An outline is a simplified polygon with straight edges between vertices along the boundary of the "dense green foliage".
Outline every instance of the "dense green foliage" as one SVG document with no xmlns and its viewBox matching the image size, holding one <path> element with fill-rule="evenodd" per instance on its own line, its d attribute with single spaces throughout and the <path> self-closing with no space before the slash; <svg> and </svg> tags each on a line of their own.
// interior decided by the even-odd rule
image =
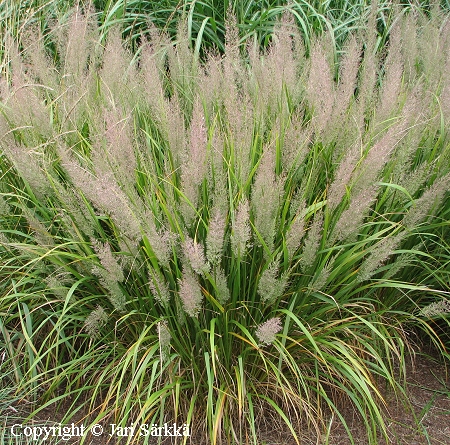
<svg viewBox="0 0 450 445">
<path fill-rule="evenodd" d="M 230 5 L 238 23 L 223 21 L 229 5 L 213 9 L 206 3 L 192 2 L 173 39 L 154 28 L 131 49 L 123 43 L 120 25 L 129 24 L 126 34 L 138 29 L 139 17 L 146 2 L 107 3 L 101 16 L 77 10 L 55 22 L 33 10 L 16 19 L 3 34 L 0 131 L 0 332 L 1 364 L 19 394 L 35 402 L 36 413 L 57 401 L 69 400 L 68 418 L 83 409 L 91 423 L 190 423 L 196 442 L 218 443 L 222 436 L 231 443 L 259 443 L 259 430 L 268 415 L 283 423 L 297 441 L 302 421 L 324 433 L 329 412 L 345 423 L 340 406 L 350 402 L 365 423 L 370 444 L 385 432 L 380 383 L 399 391 L 405 356 L 414 346 L 414 334 L 421 330 L 446 354 L 443 331 L 448 330 L 449 295 L 450 83 L 450 22 L 436 9 L 429 16 L 401 13 L 388 34 L 380 34 L 381 8 L 353 10 L 347 2 L 335 10 L 312 7 L 303 28 L 297 10 L 268 5 L 268 17 L 250 1 L 246 10 Z M 225 55 L 199 54 L 203 44 L 220 48 Z M 366 27 L 351 35 L 352 22 L 366 23 Z M 182 11 L 166 5 L 174 17 Z M 220 32 L 210 32 L 215 21 Z"/>
<path fill-rule="evenodd" d="M 240 1 L 216 0 L 193 1 L 179 0 L 95 0 L 91 2 L 80 0 L 81 5 L 91 5 L 101 29 L 101 34 L 103 41 L 110 27 L 120 26 L 124 36 L 136 50 L 142 37 L 149 32 L 149 22 L 175 39 L 180 21 L 187 22 L 187 33 L 191 48 L 205 56 L 208 51 L 217 50 L 223 54 L 225 47 L 225 34 L 226 22 L 233 16 L 239 33 L 241 43 L 251 40 L 257 41 L 264 48 L 270 43 L 274 27 L 283 14 L 288 10 L 293 15 L 307 50 L 313 37 L 326 31 L 331 34 L 336 53 L 340 52 L 348 34 L 365 27 L 372 3 L 366 0 L 351 1 L 335 0 L 322 1 L 274 0 L 255 1 L 251 0 Z M 61 18 L 67 18 L 76 1 L 32 0 L 4 0 L 0 5 L 0 22 L 10 31 L 19 33 L 31 23 L 38 23 L 44 34 L 50 30 L 52 21 Z M 393 5 L 391 1 L 383 0 L 374 5 L 377 11 L 378 48 L 382 48 L 388 38 L 390 28 L 399 13 L 411 12 L 428 15 L 438 2 L 422 1 L 406 1 Z M 450 10 L 450 0 L 441 0 L 440 5 L 445 12 Z"/>
</svg>

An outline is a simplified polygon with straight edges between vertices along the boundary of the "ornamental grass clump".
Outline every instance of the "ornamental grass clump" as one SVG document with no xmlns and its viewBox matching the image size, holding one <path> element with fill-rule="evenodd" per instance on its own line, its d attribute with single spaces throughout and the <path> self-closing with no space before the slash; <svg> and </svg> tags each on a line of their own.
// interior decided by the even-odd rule
<svg viewBox="0 0 450 445">
<path fill-rule="evenodd" d="M 15 366 L 15 384 L 35 402 L 35 413 L 64 398 L 70 406 L 66 420 L 79 409 L 91 423 L 138 424 L 189 424 L 194 443 L 259 443 L 261 415 L 280 420 L 298 444 L 302 425 L 310 423 L 321 435 L 329 415 L 335 414 L 349 431 L 341 406 L 351 404 L 366 426 L 369 444 L 386 433 L 380 384 L 401 390 L 393 365 L 404 364 L 409 329 L 417 325 L 431 335 L 436 335 L 427 319 L 448 295 L 448 244 L 442 242 L 449 233 L 450 146 L 448 130 L 450 115 L 438 97 L 449 89 L 449 70 L 433 70 L 431 65 L 440 66 L 450 31 L 438 18 L 401 17 L 393 27 L 391 44 L 382 55 L 366 47 L 376 29 L 350 37 L 338 70 L 326 36 L 315 40 L 308 59 L 292 18 L 283 18 L 266 53 L 248 43 L 244 52 L 230 24 L 224 58 L 211 54 L 203 64 L 189 48 L 182 26 L 176 44 L 155 30 L 133 57 L 113 29 L 103 47 L 97 39 L 97 24 L 89 12 L 76 10 L 67 23 L 57 23 L 45 39 L 54 42 L 58 57 L 48 58 L 39 30 L 25 42 L 7 39 L 2 66 L 0 132 L 0 254 L 0 326 L 8 360 Z M 419 44 L 413 67 L 405 40 L 432 36 L 433 55 Z M 128 442 L 150 443 L 150 437 L 129 436 Z"/>
</svg>

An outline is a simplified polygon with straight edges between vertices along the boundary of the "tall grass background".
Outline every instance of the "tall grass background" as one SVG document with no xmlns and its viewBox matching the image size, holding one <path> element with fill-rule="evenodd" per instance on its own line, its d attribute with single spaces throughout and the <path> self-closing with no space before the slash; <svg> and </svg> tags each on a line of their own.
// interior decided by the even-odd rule
<svg viewBox="0 0 450 445">
<path fill-rule="evenodd" d="M 83 0 L 77 3 L 89 8 L 95 13 L 100 29 L 100 36 L 103 42 L 111 28 L 120 27 L 122 34 L 130 42 L 132 49 L 137 50 L 141 37 L 150 33 L 149 22 L 168 33 L 172 40 L 176 39 L 179 22 L 185 20 L 187 37 L 194 52 L 204 57 L 213 47 L 223 54 L 225 47 L 225 32 L 227 20 L 232 16 L 236 22 L 241 44 L 250 40 L 259 43 L 263 49 L 270 44 L 274 26 L 287 10 L 293 15 L 308 53 L 313 36 L 328 32 L 337 52 L 341 51 L 349 34 L 365 27 L 371 8 L 371 2 L 360 0 L 351 2 L 342 0 L 314 1 L 299 1 L 267 0 L 256 2 L 252 0 L 240 1 L 213 1 L 159 0 L 155 1 L 141 0 L 99 0 L 89 1 Z M 74 0 L 66 1 L 24 0 L 4 0 L 0 5 L 0 15 L 3 27 L 15 34 L 20 34 L 30 23 L 37 23 L 43 32 L 50 30 L 55 20 L 66 20 L 70 15 L 71 8 L 78 2 Z M 450 2 L 446 0 L 440 2 L 423 0 L 399 2 L 381 0 L 372 4 L 377 11 L 377 28 L 378 36 L 376 47 L 381 49 L 388 38 L 391 26 L 400 11 L 429 16 L 433 7 L 438 5 L 447 13 L 450 9 Z"/>
<path fill-rule="evenodd" d="M 384 11 L 375 5 L 353 33 L 348 21 L 338 51 L 337 29 L 324 24 L 322 33 L 307 33 L 294 7 L 285 8 L 266 38 L 259 27 L 246 31 L 236 2 L 223 25 L 223 42 L 202 46 L 212 20 L 194 20 L 195 2 L 177 27 L 176 38 L 154 26 L 126 44 L 121 33 L 132 32 L 123 20 L 103 20 L 126 4 L 106 4 L 103 19 L 81 5 L 59 19 L 37 20 L 37 11 L 3 31 L 0 132 L 1 141 L 0 188 L 0 303 L 1 359 L 18 394 L 34 403 L 34 415 L 56 403 L 64 404 L 68 419 L 80 412 L 92 423 L 190 423 L 195 443 L 257 443 L 265 424 L 279 421 L 298 443 L 301 425 L 308 424 L 323 434 L 330 412 L 346 425 L 344 406 L 352 405 L 365 424 L 369 444 L 385 433 L 383 384 L 401 392 L 405 361 L 423 332 L 446 356 L 445 334 L 448 330 L 449 282 L 450 80 L 449 21 L 438 7 L 421 14 L 398 8 L 386 34 L 379 34 Z M 202 37 L 192 38 L 194 25 L 204 24 Z M 230 4 L 214 11 L 224 15 Z"/>
</svg>

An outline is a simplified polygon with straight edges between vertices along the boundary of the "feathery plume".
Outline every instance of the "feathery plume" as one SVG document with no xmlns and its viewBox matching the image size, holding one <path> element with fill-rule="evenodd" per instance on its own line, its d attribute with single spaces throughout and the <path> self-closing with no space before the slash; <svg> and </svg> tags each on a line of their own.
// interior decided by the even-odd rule
<svg viewBox="0 0 450 445">
<path fill-rule="evenodd" d="M 225 50 L 223 60 L 223 74 L 224 78 L 223 87 L 223 92 L 224 104 L 231 124 L 235 129 L 238 122 L 238 119 L 232 119 L 235 110 L 239 113 L 239 109 L 235 107 L 238 101 L 238 96 L 237 83 L 242 71 L 241 60 L 239 52 L 239 37 L 236 19 L 232 12 L 228 11 L 225 23 Z"/>
<path fill-rule="evenodd" d="M 139 238 L 141 231 L 140 225 L 132 210 L 128 197 L 119 187 L 111 174 L 98 175 L 96 180 L 92 182 L 90 186 L 82 188 L 80 187 L 83 192 L 88 191 L 87 196 L 92 202 L 100 207 L 104 211 L 111 216 L 114 222 L 121 231 L 128 237 L 135 240 Z"/>
<path fill-rule="evenodd" d="M 231 238 L 230 236 L 232 250 L 236 258 L 241 258 L 245 256 L 249 243 L 251 236 L 250 226 L 249 221 L 249 203 L 247 199 L 243 199 L 239 204 L 233 220 L 232 221 L 232 225 Z"/>
<path fill-rule="evenodd" d="M 158 230 L 155 224 L 155 218 L 152 212 L 146 211 L 144 214 L 144 223 L 145 227 L 144 232 L 147 237 L 150 244 L 159 264 L 160 264 L 168 268 L 170 263 L 173 244 L 178 236 L 163 226 Z"/>
<path fill-rule="evenodd" d="M 334 113 L 336 118 L 342 117 L 348 108 L 351 100 L 353 98 L 357 82 L 357 76 L 361 58 L 361 44 L 356 37 L 357 36 L 352 35 L 347 43 L 345 50 L 345 54 L 342 59 L 339 72 L 339 83 L 337 88 L 337 92 Z"/>
<path fill-rule="evenodd" d="M 383 169 L 388 162 L 396 146 L 403 136 L 405 124 L 411 111 L 410 102 L 401 119 L 386 132 L 371 148 L 366 156 L 355 171 L 354 174 L 355 179 L 351 191 L 354 196 L 360 194 L 365 190 L 373 187 L 378 180 Z"/>
<path fill-rule="evenodd" d="M 326 127 L 331 114 L 335 96 L 334 85 L 332 73 L 324 49 L 326 48 L 325 39 L 321 39 L 312 46 L 310 58 L 310 70 L 307 85 L 307 97 L 310 104 L 314 111 L 315 117 L 313 124 L 315 130 L 317 134 L 321 133 Z"/>
<path fill-rule="evenodd" d="M 421 309 L 419 314 L 420 316 L 429 317 L 437 316 L 442 315 L 448 313 L 450 313 L 450 300 L 442 299 L 442 300 L 434 302 L 426 306 Z"/>
<path fill-rule="evenodd" d="M 334 261 L 335 263 L 336 256 L 332 258 L 321 268 L 321 269 L 317 277 L 313 278 L 311 285 L 311 286 L 314 291 L 318 292 L 322 291 L 325 287 L 327 283 L 329 277 L 333 269 Z"/>
<path fill-rule="evenodd" d="M 218 208 L 214 208 L 212 214 L 210 221 L 208 231 L 206 239 L 206 255 L 208 260 L 213 266 L 217 266 L 220 263 L 224 246 L 225 226 L 226 223 L 224 215 Z"/>
<path fill-rule="evenodd" d="M 376 112 L 376 124 L 385 126 L 390 124 L 386 122 L 396 110 L 399 104 L 399 96 L 401 88 L 403 69 L 403 57 L 400 49 L 402 44 L 400 30 L 399 26 L 397 24 L 390 33 L 390 41 L 388 54 L 384 65 L 385 73 L 378 106 Z"/>
<path fill-rule="evenodd" d="M 395 236 L 387 236 L 380 241 L 368 257 L 364 261 L 358 271 L 357 280 L 361 282 L 369 280 L 377 271 L 394 253 L 405 236 L 405 232 Z"/>
<path fill-rule="evenodd" d="M 188 28 L 185 20 L 180 20 L 178 24 L 177 35 L 177 42 L 176 47 L 172 45 L 168 47 L 168 60 L 170 75 L 173 81 L 173 85 L 178 87 L 178 91 L 181 92 L 179 99 L 183 101 L 186 108 L 190 111 L 193 102 L 192 99 L 197 89 L 196 82 L 198 78 L 198 63 L 189 47 L 189 37 L 187 33 Z"/>
<path fill-rule="evenodd" d="M 342 154 L 342 147 L 350 146 L 353 141 L 356 126 L 352 115 L 349 111 L 353 103 L 361 57 L 361 44 L 354 35 L 348 41 L 345 49 L 345 53 L 340 63 L 339 78 L 339 82 L 336 88 L 332 111 L 326 126 L 323 129 L 322 135 L 323 145 L 327 145 L 336 142 L 337 147 L 333 154 L 333 158 L 339 158 Z"/>
<path fill-rule="evenodd" d="M 59 152 L 62 159 L 62 164 L 73 182 L 94 205 L 111 217 L 114 222 L 124 235 L 133 240 L 137 240 L 141 232 L 139 221 L 133 213 L 128 197 L 120 188 L 111 173 L 99 173 L 95 176 L 80 166 L 71 156 L 68 151 L 62 148 Z"/>
<path fill-rule="evenodd" d="M 97 94 L 96 85 L 97 80 L 95 76 L 97 67 L 100 62 L 95 44 L 98 40 L 97 29 L 93 13 L 89 11 L 84 14 L 78 6 L 69 19 L 68 25 L 56 23 L 52 30 L 52 34 L 56 37 L 55 42 L 58 49 L 63 74 L 60 78 L 60 83 L 57 87 L 57 91 L 65 91 L 60 95 L 61 101 L 61 106 L 57 108 L 60 114 L 59 118 L 65 131 L 70 131 L 80 127 L 84 124 L 89 102 L 92 97 Z"/>
<path fill-rule="evenodd" d="M 359 124 L 359 128 L 365 128 L 363 123 L 366 115 L 372 107 L 377 78 L 377 72 L 378 60 L 374 50 L 378 33 L 377 30 L 377 13 L 378 1 L 373 1 L 371 4 L 371 8 L 368 20 L 368 24 L 364 31 L 365 36 L 366 48 L 362 62 L 362 66 L 359 84 L 358 85 L 358 104 L 356 114 L 360 121 Z"/>
<path fill-rule="evenodd" d="M 136 240 L 130 238 L 123 234 L 122 237 L 118 239 L 118 245 L 119 249 L 118 251 L 122 253 L 121 259 L 120 263 L 123 268 L 131 268 L 135 266 L 139 260 L 140 245 L 136 243 Z"/>
<path fill-rule="evenodd" d="M 192 223 L 195 218 L 199 199 L 199 188 L 206 176 L 207 170 L 207 134 L 202 106 L 200 101 L 197 97 L 194 108 L 191 122 L 190 135 L 190 148 L 186 158 L 181 165 L 181 189 L 189 202 L 182 201 L 181 210 L 188 226 Z"/>
<path fill-rule="evenodd" d="M 58 297 L 63 301 L 67 298 L 67 293 L 69 289 L 67 286 L 73 284 L 72 274 L 65 272 L 57 273 L 49 275 L 45 280 L 46 285 L 48 290 Z"/>
<path fill-rule="evenodd" d="M 295 100 L 298 96 L 299 83 L 297 80 L 297 62 L 295 58 L 294 50 L 301 38 L 294 20 L 294 16 L 288 11 L 284 11 L 281 21 L 275 28 L 275 41 L 272 53 L 274 58 L 274 69 L 278 69 L 279 74 L 281 81 L 281 88 L 284 84 L 290 96 Z M 277 84 L 280 86 L 280 79 Z M 282 92 L 280 87 L 279 93 Z M 279 71 L 281 67 L 282 72 Z"/>
<path fill-rule="evenodd" d="M 222 60 L 219 55 L 210 52 L 203 69 L 200 70 L 199 89 L 199 95 L 202 99 L 204 101 L 205 113 L 210 116 L 214 115 L 217 107 L 222 105 L 222 101 L 224 84 L 222 65 Z"/>
<path fill-rule="evenodd" d="M 276 178 L 275 171 L 275 154 L 271 147 L 266 147 L 263 153 L 256 175 L 252 190 L 251 199 L 252 210 L 254 215 L 254 223 L 256 231 L 260 234 L 264 242 L 267 246 L 270 252 L 273 252 L 277 221 L 281 198 L 282 198 L 284 184 L 282 178 Z"/>
<path fill-rule="evenodd" d="M 46 175 L 40 160 L 42 154 L 11 141 L 7 141 L 4 147 L 7 156 L 25 182 L 29 185 L 33 194 L 41 201 L 45 201 L 47 197 L 53 195 L 53 189 Z"/>
<path fill-rule="evenodd" d="M 73 80 L 76 84 L 81 85 L 84 79 L 84 75 L 88 64 L 89 56 L 94 52 L 95 32 L 95 27 L 91 16 L 83 14 L 80 7 L 77 5 L 70 19 L 67 31 L 67 35 L 62 42 L 64 50 L 63 54 L 64 66 L 64 72 L 65 76 L 71 76 Z"/>
<path fill-rule="evenodd" d="M 107 243 L 102 243 L 94 239 L 91 239 L 91 244 L 93 248 L 99 259 L 102 266 L 107 273 L 102 276 L 108 281 L 124 281 L 124 275 L 122 269 L 117 261 L 113 256 L 110 245 Z"/>
<path fill-rule="evenodd" d="M 208 193 L 214 196 L 213 200 L 217 201 L 218 200 L 225 204 L 227 200 L 226 193 L 224 185 L 227 183 L 226 174 L 224 168 L 224 140 L 222 135 L 218 131 L 214 131 L 212 138 L 208 155 L 208 174 L 207 178 L 208 182 Z M 225 206 L 222 205 L 225 212 Z"/>
<path fill-rule="evenodd" d="M 284 135 L 283 141 L 282 158 L 282 165 L 283 171 L 287 173 L 292 170 L 296 169 L 305 159 L 309 151 L 309 143 L 311 139 L 313 128 L 312 126 L 305 127 L 302 122 L 300 116 L 294 116 Z"/>
<path fill-rule="evenodd" d="M 2 217 L 10 215 L 11 209 L 7 201 L 0 195 L 0 217 Z"/>
<path fill-rule="evenodd" d="M 327 199 L 327 204 L 332 212 L 340 203 L 345 195 L 347 188 L 359 157 L 359 152 L 358 148 L 355 144 L 347 153 L 339 166 L 335 175 L 335 178 L 329 189 Z"/>
<path fill-rule="evenodd" d="M 207 152 L 206 147 L 208 143 L 208 136 L 203 108 L 199 97 L 197 97 L 192 114 L 189 143 L 189 158 L 188 156 L 189 167 L 196 170 L 196 183 L 200 185 L 206 175 L 206 171 L 207 163 L 206 165 Z"/>
<path fill-rule="evenodd" d="M 408 251 L 402 253 L 397 256 L 395 260 L 390 266 L 388 270 L 384 272 L 383 277 L 384 280 L 388 280 L 393 277 L 398 273 L 404 268 L 410 265 L 415 261 L 417 261 L 418 256 L 416 252 L 423 250 L 423 244 L 424 243 L 420 242 Z"/>
<path fill-rule="evenodd" d="M 170 331 L 166 320 L 157 322 L 157 331 L 159 344 L 160 354 L 161 361 L 165 361 L 169 354 L 170 348 L 171 336 Z"/>
<path fill-rule="evenodd" d="M 9 240 L 5 234 L 0 230 L 0 243 L 1 247 L 6 248 L 5 246 L 9 244 Z M 1 225 L 0 227 L 1 229 Z"/>
<path fill-rule="evenodd" d="M 154 272 L 150 271 L 149 276 L 149 287 L 152 294 L 156 301 L 163 307 L 167 307 L 170 301 L 170 291 L 166 282 L 159 275 Z"/>
<path fill-rule="evenodd" d="M 108 291 L 107 295 L 106 295 L 113 306 L 120 314 L 126 312 L 126 298 L 124 294 L 117 281 L 111 281 L 109 274 L 102 268 L 95 266 L 91 270 L 92 274 L 98 277 L 101 285 Z"/>
<path fill-rule="evenodd" d="M 321 212 L 315 214 L 314 220 L 307 234 L 304 245 L 300 262 L 301 270 L 305 272 L 315 263 L 318 251 L 322 237 L 323 223 L 323 211 L 319 211 Z"/>
<path fill-rule="evenodd" d="M 201 289 L 199 284 L 196 278 L 189 268 L 186 268 L 183 272 L 182 278 L 179 281 L 179 294 L 185 311 L 189 316 L 193 317 L 197 317 L 200 311 L 202 304 L 203 299 Z"/>
<path fill-rule="evenodd" d="M 45 138 L 52 138 L 53 132 L 50 123 L 49 114 L 45 106 L 43 90 L 44 86 L 36 84 L 30 77 L 24 64 L 24 61 L 19 50 L 17 43 L 7 36 L 6 43 L 8 51 L 6 56 L 10 66 L 11 80 L 10 84 L 6 81 L 2 82 L 2 92 L 3 100 L 8 107 L 8 119 L 12 122 L 12 126 L 25 128 L 31 127 L 30 131 L 23 131 L 30 140 L 37 145 L 42 142 L 41 138 L 35 136 L 40 135 Z"/>
<path fill-rule="evenodd" d="M 291 262 L 295 253 L 299 248 L 305 232 L 304 227 L 304 218 L 302 214 L 305 205 L 303 201 L 300 205 L 299 209 L 293 219 L 286 233 L 286 247 L 288 254 L 288 262 Z"/>
<path fill-rule="evenodd" d="M 233 167 L 239 184 L 244 184 L 248 177 L 249 171 L 249 158 L 252 142 L 254 121 L 253 123 L 253 104 L 247 90 L 248 81 L 246 71 L 242 65 L 242 60 L 239 49 L 239 37 L 236 19 L 230 10 L 227 16 L 225 42 L 225 52 L 223 60 L 223 78 L 222 95 L 228 123 L 230 143 L 234 150 L 235 154 L 235 164 Z"/>
<path fill-rule="evenodd" d="M 225 22 L 225 42 L 224 65 L 224 71 L 225 77 L 231 85 L 235 85 L 238 75 L 242 72 L 241 59 L 239 49 L 239 35 L 236 17 L 233 14 L 230 6 L 227 12 L 227 16 Z"/>
<path fill-rule="evenodd" d="M 250 145 L 251 133 L 253 131 L 251 105 L 249 98 L 245 91 L 238 92 L 239 85 L 246 82 L 245 70 L 242 65 L 239 48 L 239 36 L 236 19 L 230 8 L 225 23 L 225 51 L 223 59 L 223 78 L 222 93 L 223 101 L 231 134 L 234 140 L 234 145 L 237 152 L 237 158 L 245 157 L 246 151 Z M 238 173 L 239 162 L 237 159 L 235 169 Z M 241 180 L 245 178 L 245 173 L 238 176 Z"/>
<path fill-rule="evenodd" d="M 398 180 L 398 185 L 402 186 L 408 191 L 411 196 L 413 196 L 420 190 L 432 171 L 432 165 L 425 162 L 420 165 L 414 170 L 410 172 L 403 174 Z M 404 202 L 410 199 L 406 196 L 402 196 Z"/>
<path fill-rule="evenodd" d="M 84 323 L 84 328 L 91 338 L 95 339 L 99 338 L 101 329 L 105 326 L 108 321 L 108 315 L 104 309 L 99 305 L 95 310 L 94 309 L 86 319 Z"/>
<path fill-rule="evenodd" d="M 224 271 L 221 267 L 216 267 L 214 275 L 217 292 L 216 297 L 220 304 L 224 305 L 230 298 L 230 293 L 227 282 L 227 278 Z"/>
<path fill-rule="evenodd" d="M 416 65 L 418 59 L 417 34 L 417 25 L 416 20 L 413 14 L 406 14 L 400 23 L 401 27 L 401 38 L 402 44 L 401 48 L 404 65 L 405 83 L 408 84 L 412 83 L 417 74 Z"/>
<path fill-rule="evenodd" d="M 198 243 L 192 239 L 188 235 L 182 245 L 184 255 L 191 269 L 199 275 L 204 276 L 210 271 L 210 265 L 206 262 L 204 253 L 202 245 Z"/>
<path fill-rule="evenodd" d="M 61 214 L 71 219 L 64 219 L 67 221 L 67 225 L 68 230 L 72 231 L 73 222 L 76 224 L 77 230 L 82 232 L 90 238 L 94 238 L 94 223 L 88 209 L 83 200 L 83 199 L 78 190 L 71 187 L 67 188 L 60 183 L 55 181 L 53 185 L 56 194 L 61 205 L 60 209 Z M 73 231 L 73 236 L 75 240 L 80 236 Z"/>
<path fill-rule="evenodd" d="M 277 255 L 269 264 L 262 273 L 259 279 L 257 290 L 262 302 L 268 305 L 273 304 L 277 299 L 281 297 L 288 283 L 288 277 L 287 273 L 283 274 L 280 278 L 276 278 L 279 272 L 279 255 Z"/>
<path fill-rule="evenodd" d="M 427 80 L 427 90 L 434 93 L 437 89 L 442 77 L 443 70 L 446 66 L 442 56 L 447 54 L 450 43 L 448 40 L 448 21 L 444 21 L 443 26 L 441 21 L 435 17 L 430 20 L 425 21 L 421 27 L 420 32 L 420 38 L 417 39 L 421 62 L 420 68 L 424 76 Z"/>
<path fill-rule="evenodd" d="M 340 240 L 347 240 L 351 241 L 355 240 L 359 229 L 368 211 L 375 200 L 378 193 L 378 187 L 372 186 L 362 191 L 351 199 L 349 207 L 342 213 L 335 226 L 330 237 L 331 241 Z"/>
<path fill-rule="evenodd" d="M 109 110 L 105 109 L 103 114 L 105 122 L 105 138 L 107 145 L 108 160 L 115 175 L 126 188 L 130 190 L 134 189 L 135 179 L 135 171 L 137 167 L 137 160 L 134 152 L 132 130 L 132 121 L 130 116 L 122 118 L 120 109 L 116 108 Z"/>
<path fill-rule="evenodd" d="M 198 97 L 194 106 L 193 113 L 190 125 L 190 143 L 189 160 L 192 166 L 196 167 L 199 180 L 204 178 L 206 165 L 205 161 L 207 152 L 206 147 L 208 140 L 204 113 L 200 99 Z"/>
<path fill-rule="evenodd" d="M 449 74 L 450 68 L 450 56 L 447 63 L 447 67 L 445 71 L 445 75 L 443 84 L 443 88 L 441 94 L 441 103 L 443 115 L 446 123 L 447 127 L 450 127 L 450 72 Z"/>
<path fill-rule="evenodd" d="M 35 240 L 38 245 L 47 249 L 55 246 L 55 241 L 52 235 L 48 230 L 46 226 L 40 221 L 34 211 L 28 208 L 23 209 L 23 213 L 26 219 L 30 229 L 33 231 L 33 236 Z"/>
<path fill-rule="evenodd" d="M 439 207 L 445 196 L 450 190 L 450 174 L 447 174 L 434 182 L 423 194 L 419 199 L 417 199 L 404 218 L 402 222 L 404 226 L 410 230 L 415 229 L 417 225 L 427 218 L 433 210 Z"/>
<path fill-rule="evenodd" d="M 229 96 L 224 97 L 224 103 L 229 127 L 227 137 L 230 141 L 229 143 L 234 151 L 234 155 L 235 161 L 232 167 L 237 178 L 237 183 L 241 185 L 246 183 L 249 176 L 251 163 L 250 160 L 250 154 L 253 141 L 254 121 L 254 115 L 255 111 L 253 105 L 252 100 L 245 90 L 244 90 L 238 98 L 237 92 L 235 97 Z"/>
<path fill-rule="evenodd" d="M 44 165 L 42 161 L 43 153 L 35 149 L 28 149 L 15 141 L 13 135 L 10 125 L 4 116 L 0 114 L 0 137 L 1 145 L 6 155 L 10 161 L 15 167 L 20 176 L 27 182 L 38 199 L 45 201 L 46 197 L 52 194 L 52 188 L 44 170 Z M 18 87 L 17 91 L 13 92 L 9 92 L 5 82 L 6 91 L 0 91 L 0 97 L 6 95 L 4 99 L 10 108 L 8 111 L 8 117 L 21 126 L 31 123 L 33 127 L 33 131 L 39 131 L 47 125 L 41 121 L 48 121 L 47 117 L 36 118 L 36 113 L 46 113 L 39 110 L 40 104 L 35 104 L 35 99 L 38 100 L 33 94 L 24 87 Z M 14 87 L 15 78 L 13 73 L 13 89 Z M 30 107 L 29 111 L 25 107 Z M 20 57 L 17 53 L 16 58 Z"/>
<path fill-rule="evenodd" d="M 393 162 L 392 181 L 401 185 L 405 180 L 412 168 L 415 168 L 414 158 L 423 137 L 423 134 L 429 122 L 428 118 L 423 111 L 418 109 L 416 113 L 417 119 L 415 122 L 411 122 L 405 136 L 397 143 L 394 156 L 395 156 L 395 162 Z M 414 95 L 414 92 L 409 93 Z"/>
<path fill-rule="evenodd" d="M 281 22 L 275 25 L 272 43 L 266 58 L 260 70 L 260 76 L 258 79 L 260 95 L 267 96 L 261 101 L 273 112 L 280 109 L 282 113 L 287 111 L 287 107 L 283 106 L 285 101 L 279 99 L 283 96 L 283 89 L 285 87 L 291 99 L 298 96 L 299 82 L 297 82 L 296 63 L 293 52 L 293 40 L 291 35 L 296 28 L 291 15 L 285 11 L 282 17 Z"/>
<path fill-rule="evenodd" d="M 143 87 L 146 93 L 146 97 L 151 109 L 153 118 L 160 124 L 161 120 L 160 115 L 162 110 L 164 115 L 167 111 L 167 102 L 165 98 L 165 94 L 163 84 L 161 77 L 163 69 L 163 58 L 158 52 L 164 45 L 165 36 L 159 32 L 154 25 L 150 22 L 150 33 L 151 41 L 143 44 L 141 48 L 140 71 L 142 78 Z"/>
<path fill-rule="evenodd" d="M 38 24 L 31 24 L 28 28 L 24 30 L 22 41 L 25 55 L 30 62 L 29 69 L 37 82 L 39 82 L 54 93 L 55 93 L 58 87 L 58 82 L 56 74 L 56 71 L 52 65 L 51 61 L 46 52 L 44 41 L 44 37 Z"/>
<path fill-rule="evenodd" d="M 242 187 L 248 180 L 250 174 L 251 164 L 250 156 L 253 142 L 254 122 L 254 115 L 255 111 L 251 99 L 247 94 L 243 93 L 243 96 L 233 105 L 236 111 L 234 117 L 239 120 L 239 126 L 231 126 L 232 133 L 231 136 L 234 144 L 235 158 L 234 170 L 237 178 L 237 183 L 239 187 Z M 230 116 L 228 107 L 227 109 L 227 116 Z"/>
<path fill-rule="evenodd" d="M 121 313 L 125 311 L 126 307 L 126 298 L 118 283 L 125 280 L 124 275 L 121 267 L 113 256 L 110 246 L 106 243 L 104 244 L 92 238 L 91 244 L 100 261 L 102 267 L 94 266 L 91 271 L 95 275 L 100 279 L 101 285 L 109 291 L 108 297 L 116 310 Z"/>
<path fill-rule="evenodd" d="M 255 333 L 257 337 L 262 344 L 267 346 L 273 343 L 276 338 L 276 334 L 282 330 L 282 325 L 280 317 L 275 317 L 270 319 L 259 325 Z"/>
<path fill-rule="evenodd" d="M 187 136 L 183 114 L 179 100 L 177 95 L 173 95 L 167 105 L 162 128 L 164 135 L 164 139 L 168 141 L 169 150 L 172 155 L 173 169 L 177 170 L 185 159 L 186 144 Z M 167 171 L 171 171 L 169 168 Z"/>
<path fill-rule="evenodd" d="M 130 93 L 138 89 L 137 80 L 134 70 L 134 64 L 131 63 L 131 57 L 124 47 L 120 29 L 116 27 L 109 30 L 105 50 L 102 59 L 102 67 L 100 71 L 100 78 L 105 83 L 107 90 L 112 94 L 111 103 L 115 103 L 113 97 L 117 100 L 118 97 L 123 107 L 131 102 Z"/>
</svg>

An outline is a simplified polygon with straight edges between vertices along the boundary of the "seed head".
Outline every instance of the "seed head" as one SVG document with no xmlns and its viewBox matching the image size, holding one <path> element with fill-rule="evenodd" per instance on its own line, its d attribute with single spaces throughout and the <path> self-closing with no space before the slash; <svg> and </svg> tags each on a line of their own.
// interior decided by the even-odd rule
<svg viewBox="0 0 450 445">
<path fill-rule="evenodd" d="M 197 317 L 200 311 L 202 303 L 202 295 L 200 287 L 198 282 L 196 278 L 192 272 L 187 268 L 183 273 L 182 279 L 179 282 L 179 294 L 185 311 L 189 316 L 193 317 Z"/>
<path fill-rule="evenodd" d="M 265 345 L 271 345 L 275 340 L 276 334 L 282 330 L 281 318 L 277 317 L 274 317 L 259 325 L 256 331 L 256 335 L 261 343 Z"/>
</svg>

